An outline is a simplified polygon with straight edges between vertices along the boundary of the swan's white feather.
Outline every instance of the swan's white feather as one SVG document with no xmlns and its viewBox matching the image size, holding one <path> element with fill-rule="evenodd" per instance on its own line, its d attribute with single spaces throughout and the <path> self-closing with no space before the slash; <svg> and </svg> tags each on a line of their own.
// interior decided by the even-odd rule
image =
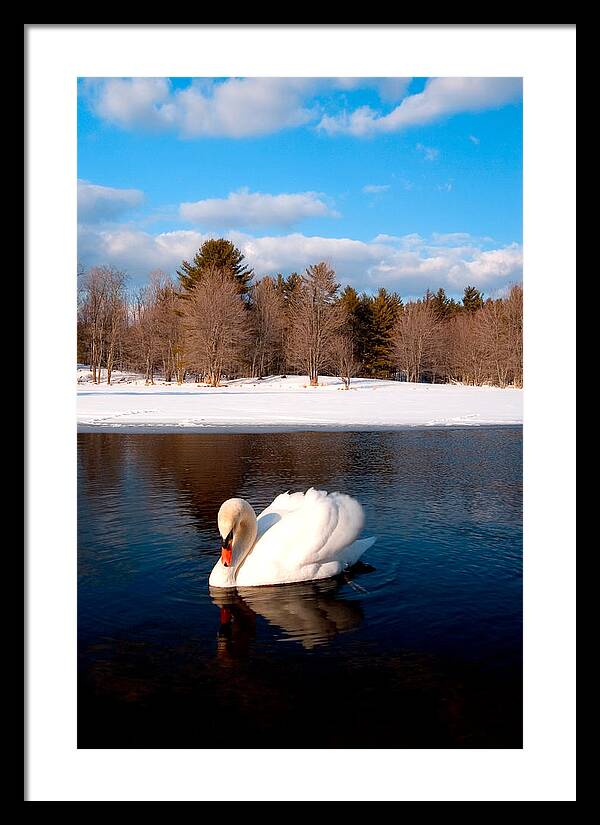
<svg viewBox="0 0 600 825">
<path fill-rule="evenodd" d="M 349 565 L 354 564 L 375 539 L 356 540 L 364 524 L 364 514 L 361 504 L 344 493 L 330 493 L 311 488 L 305 493 L 285 493 L 278 496 L 257 518 L 258 532 L 255 544 L 236 574 L 236 585 L 243 586 L 304 581 L 325 578 L 339 574 Z"/>
</svg>

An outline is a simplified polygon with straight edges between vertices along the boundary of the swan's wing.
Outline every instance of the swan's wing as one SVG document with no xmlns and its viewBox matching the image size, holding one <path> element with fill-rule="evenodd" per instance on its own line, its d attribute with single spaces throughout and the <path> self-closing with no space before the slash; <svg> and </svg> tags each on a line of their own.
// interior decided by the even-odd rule
<svg viewBox="0 0 600 825">
<path fill-rule="evenodd" d="M 365 521 L 363 508 L 359 502 L 345 494 L 335 492 L 327 496 L 328 505 L 337 511 L 337 522 L 331 534 L 319 554 L 319 560 L 326 560 L 330 558 L 338 558 L 341 550 L 354 542 L 362 529 Z"/>
<path fill-rule="evenodd" d="M 289 491 L 277 496 L 270 505 L 259 514 L 258 520 L 265 514 L 276 513 L 283 516 L 288 514 L 296 510 L 304 504 L 305 496 L 304 492 L 289 493 Z"/>
<path fill-rule="evenodd" d="M 290 494 L 289 491 L 276 497 L 271 504 L 260 513 L 257 518 L 257 525 L 258 529 L 256 542 L 260 539 L 264 533 L 283 518 L 303 505 L 305 493 L 299 492 Z"/>
<path fill-rule="evenodd" d="M 294 581 L 316 577 L 322 574 L 335 575 L 341 571 L 346 563 L 343 550 L 354 542 L 364 524 L 364 516 L 362 506 L 348 495 L 337 493 L 330 494 L 310 488 L 305 494 L 295 493 L 286 498 L 279 496 L 259 517 L 259 535 L 252 551 L 240 569 L 237 580 L 240 585 L 258 583 Z"/>
</svg>

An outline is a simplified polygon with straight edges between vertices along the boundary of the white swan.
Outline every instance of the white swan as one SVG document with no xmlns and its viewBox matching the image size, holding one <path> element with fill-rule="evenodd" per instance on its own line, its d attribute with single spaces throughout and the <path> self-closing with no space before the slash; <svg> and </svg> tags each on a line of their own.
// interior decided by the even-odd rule
<svg viewBox="0 0 600 825">
<path fill-rule="evenodd" d="M 209 578 L 209 586 L 225 588 L 290 583 L 329 578 L 337 575 L 358 561 L 359 557 L 376 541 L 374 537 L 356 540 L 364 524 L 363 508 L 356 500 L 345 494 L 321 491 L 311 488 L 305 493 L 282 493 L 257 518 L 251 505 L 242 498 L 232 498 L 222 503 L 218 515 L 218 526 L 222 539 L 221 557 L 214 567 Z"/>
</svg>

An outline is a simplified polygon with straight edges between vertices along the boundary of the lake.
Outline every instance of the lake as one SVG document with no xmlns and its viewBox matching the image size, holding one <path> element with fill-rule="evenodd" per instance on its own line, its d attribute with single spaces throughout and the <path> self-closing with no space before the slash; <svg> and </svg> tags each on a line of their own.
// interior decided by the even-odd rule
<svg viewBox="0 0 600 825">
<path fill-rule="evenodd" d="M 184 434 L 78 434 L 78 748 L 518 748 L 522 747 L 522 427 L 459 427 L 372 433 Z M 361 567 L 341 580 L 250 589 L 242 594 L 209 594 L 208 576 L 221 551 L 216 516 L 221 502 L 236 495 L 247 499 L 259 513 L 278 493 L 310 488 L 348 492 L 363 504 L 367 518 L 363 535 L 377 535 L 377 542 L 364 554 Z"/>
</svg>

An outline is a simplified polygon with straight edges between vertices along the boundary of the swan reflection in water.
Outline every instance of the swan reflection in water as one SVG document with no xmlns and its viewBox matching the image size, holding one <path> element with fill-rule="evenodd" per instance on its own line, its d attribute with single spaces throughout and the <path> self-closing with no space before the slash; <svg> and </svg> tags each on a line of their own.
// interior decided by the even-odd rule
<svg viewBox="0 0 600 825">
<path fill-rule="evenodd" d="M 256 636 L 256 616 L 262 617 L 275 629 L 281 631 L 276 638 L 281 641 L 290 640 L 297 641 L 307 650 L 326 644 L 339 634 L 359 627 L 364 615 L 359 601 L 342 598 L 339 593 L 343 581 L 338 578 L 293 584 L 275 585 L 232 589 L 210 588 L 210 594 L 214 604 L 220 608 L 220 623 L 217 647 L 218 655 L 236 658 L 245 654 Z"/>
</svg>

